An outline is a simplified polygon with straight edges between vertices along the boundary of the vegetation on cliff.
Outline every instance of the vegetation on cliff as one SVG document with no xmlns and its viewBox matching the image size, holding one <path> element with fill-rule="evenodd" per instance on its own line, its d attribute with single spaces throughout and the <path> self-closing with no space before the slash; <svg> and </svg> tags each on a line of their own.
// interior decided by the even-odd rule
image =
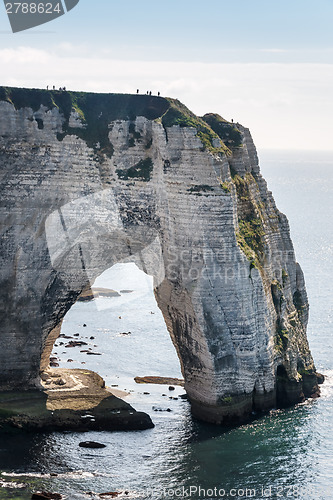
<svg viewBox="0 0 333 500">
<path fill-rule="evenodd" d="M 251 174 L 246 174 L 245 179 L 237 174 L 233 176 L 233 182 L 236 188 L 237 195 L 238 215 L 238 230 L 236 236 L 239 245 L 250 262 L 252 267 L 260 268 L 260 262 L 264 253 L 264 239 L 265 231 L 263 225 L 263 217 L 260 208 L 251 195 L 250 190 L 250 184 L 256 182 Z"/>
<path fill-rule="evenodd" d="M 224 153 L 230 156 L 231 152 L 224 142 L 220 140 L 218 135 L 203 119 L 198 117 L 193 113 L 184 105 L 180 101 L 176 99 L 167 98 L 167 101 L 171 104 L 169 108 L 162 118 L 162 123 L 164 127 L 170 127 L 176 125 L 183 127 L 192 127 L 197 129 L 197 135 L 203 143 L 204 149 L 207 149 L 214 153 Z M 216 141 L 216 145 L 214 145 L 214 138 Z"/>
<path fill-rule="evenodd" d="M 0 101 L 6 101 L 14 105 L 17 110 L 27 106 L 36 112 L 43 106 L 48 110 L 57 108 L 64 117 L 63 132 L 57 135 L 60 141 L 67 135 L 76 135 L 85 141 L 89 147 L 93 148 L 98 156 L 105 155 L 111 157 L 113 153 L 113 147 L 108 138 L 110 122 L 117 120 L 127 120 L 134 121 L 139 115 L 151 120 L 159 120 L 166 128 L 177 124 L 181 127 L 193 127 L 197 129 L 197 135 L 203 143 L 203 148 L 215 153 L 224 153 L 230 156 L 231 151 L 222 137 L 228 138 L 227 132 L 223 134 L 219 130 L 215 131 L 206 121 L 198 117 L 179 101 L 175 99 L 144 95 L 91 93 L 55 90 L 31 89 L 8 87 L 0 87 Z M 73 127 L 69 126 L 71 111 L 76 112 L 83 126 Z M 41 118 L 36 118 L 39 128 L 44 128 Z"/>
<path fill-rule="evenodd" d="M 108 137 L 110 123 L 115 120 L 134 120 L 138 116 L 143 116 L 148 119 L 153 120 L 161 116 L 166 112 L 170 105 L 167 100 L 153 96 L 116 94 L 103 94 L 67 91 L 0 87 L 0 100 L 12 103 L 18 109 L 29 106 L 35 113 L 42 105 L 48 110 L 58 108 L 60 113 L 64 116 L 63 133 L 58 135 L 58 139 L 62 140 L 66 135 L 76 135 L 85 141 L 89 147 L 93 148 L 98 156 L 103 154 L 112 157 L 113 149 Z M 84 127 L 70 127 L 69 121 L 72 110 L 77 113 Z"/>
<path fill-rule="evenodd" d="M 145 159 L 146 160 L 141 160 L 135 165 L 125 170 L 117 169 L 116 172 L 119 178 L 123 180 L 134 179 L 138 179 L 146 182 L 150 180 L 153 169 L 153 163 L 150 157 Z"/>
<path fill-rule="evenodd" d="M 242 134 L 235 125 L 222 118 L 219 114 L 207 113 L 202 118 L 218 136 L 229 149 L 237 148 L 242 146 Z"/>
</svg>

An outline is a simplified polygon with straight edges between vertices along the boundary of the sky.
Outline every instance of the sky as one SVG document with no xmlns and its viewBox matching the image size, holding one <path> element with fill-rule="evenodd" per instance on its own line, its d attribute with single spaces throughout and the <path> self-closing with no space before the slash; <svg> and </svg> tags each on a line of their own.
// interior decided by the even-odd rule
<svg viewBox="0 0 333 500">
<path fill-rule="evenodd" d="M 77 6 L 63 16 L 42 26 L 16 34 L 12 34 L 4 5 L 0 4 L 0 85 L 44 88 L 48 85 L 64 86 L 72 90 L 135 93 L 137 88 L 144 93 L 148 90 L 179 99 L 199 116 L 211 111 L 249 127 L 258 149 L 333 150 L 333 0 L 280 0 L 276 3 L 271 0 L 139 0 L 80 0 Z"/>
</svg>

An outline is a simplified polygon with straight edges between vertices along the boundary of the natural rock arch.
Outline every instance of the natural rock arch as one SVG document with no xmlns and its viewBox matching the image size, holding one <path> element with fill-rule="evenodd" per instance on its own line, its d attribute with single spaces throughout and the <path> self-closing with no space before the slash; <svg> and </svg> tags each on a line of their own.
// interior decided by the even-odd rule
<svg viewBox="0 0 333 500">
<path fill-rule="evenodd" d="M 43 365 L 58 333 L 62 318 L 80 294 L 102 272 L 115 263 L 129 260 L 154 277 L 155 295 L 178 353 L 193 413 L 201 419 L 217 423 L 240 419 L 256 410 L 268 409 L 276 404 L 276 367 L 283 364 L 286 374 L 285 386 L 293 385 L 291 403 L 318 391 L 314 366 L 306 338 L 308 306 L 302 271 L 295 260 L 286 217 L 278 211 L 259 169 L 257 156 L 249 131 L 239 125 L 230 124 L 217 115 L 206 115 L 205 120 L 199 119 L 178 102 L 155 97 L 83 94 L 3 89 L 0 93 L 0 158 L 2 177 L 2 265 L 1 284 L 3 320 L 0 327 L 0 387 L 10 389 L 23 386 L 38 386 L 41 361 Z"/>
<path fill-rule="evenodd" d="M 68 310 L 75 301 L 78 293 L 91 287 L 98 276 L 118 262 L 135 262 L 141 270 L 153 276 L 156 285 L 165 278 L 159 237 L 155 230 L 147 226 L 142 226 L 139 231 L 136 226 L 124 228 L 112 189 L 106 189 L 95 193 L 79 198 L 65 205 L 49 215 L 45 221 L 45 233 L 54 276 L 42 299 L 46 309 L 50 311 L 55 310 L 60 321 L 50 332 L 45 342 L 40 368 L 45 369 L 49 363 L 49 357 L 53 344 L 59 333 L 63 316 L 63 312 Z M 58 304 L 61 300 L 66 306 L 58 312 Z"/>
</svg>

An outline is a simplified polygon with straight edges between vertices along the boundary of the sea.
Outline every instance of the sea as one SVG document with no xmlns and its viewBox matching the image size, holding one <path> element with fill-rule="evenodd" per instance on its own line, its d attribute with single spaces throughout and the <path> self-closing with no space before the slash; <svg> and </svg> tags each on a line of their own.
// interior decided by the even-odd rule
<svg viewBox="0 0 333 500">
<path fill-rule="evenodd" d="M 289 151 L 263 151 L 259 151 L 261 170 L 280 210 L 288 216 L 297 259 L 304 271 L 310 306 L 308 337 L 317 370 L 325 375 L 325 382 L 321 388 L 321 397 L 284 410 L 275 409 L 248 424 L 231 429 L 206 424 L 192 419 L 188 401 L 179 397 L 185 392 L 181 386 L 170 392 L 169 386 L 136 384 L 134 377 L 147 375 L 181 377 L 179 362 L 152 291 L 152 278 L 144 274 L 133 264 L 118 264 L 101 275 L 95 282 L 95 286 L 111 288 L 119 292 L 118 297 L 101 297 L 91 302 L 77 302 L 65 317 L 61 333 L 72 336 L 78 334 L 98 356 L 89 356 L 78 348 L 66 348 L 57 341 L 52 354 L 59 359 L 60 367 L 84 368 L 96 371 L 106 380 L 107 385 L 127 393 L 125 400 L 137 409 L 149 413 L 155 425 L 154 429 L 131 432 L 59 432 L 39 434 L 19 432 L 0 434 L 0 499 L 30 499 L 33 492 L 42 490 L 60 493 L 70 500 L 95 499 L 103 492 L 119 492 L 118 498 L 147 499 L 188 499 L 201 500 L 229 498 L 326 500 L 333 499 L 333 335 L 332 328 L 333 252 L 333 152 Z M 102 449 L 85 449 L 78 446 L 81 441 L 96 441 L 107 445 Z"/>
</svg>

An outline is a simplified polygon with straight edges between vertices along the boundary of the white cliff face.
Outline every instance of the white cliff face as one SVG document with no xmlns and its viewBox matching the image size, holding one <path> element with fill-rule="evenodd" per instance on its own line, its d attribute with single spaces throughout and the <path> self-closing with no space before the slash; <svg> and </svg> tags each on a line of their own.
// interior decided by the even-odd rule
<svg viewBox="0 0 333 500">
<path fill-rule="evenodd" d="M 234 149 L 231 157 L 205 150 L 195 128 L 178 126 L 164 127 L 160 121 L 138 116 L 132 120 L 116 119 L 108 123 L 108 137 L 113 149 L 112 155 L 103 155 L 99 141 L 91 149 L 77 131 L 86 128 L 77 112 L 72 111 L 65 134 L 60 138 L 66 120 L 58 109 L 41 106 L 36 112 L 29 108 L 15 109 L 14 105 L 0 101 L 0 138 L 2 245 L 1 256 L 1 305 L 4 318 L 0 328 L 0 382 L 2 387 L 9 388 L 25 383 L 37 386 L 41 359 L 45 366 L 62 318 L 84 288 L 102 272 L 116 262 L 133 261 L 146 272 L 154 276 L 156 298 L 179 356 L 194 414 L 200 418 L 217 423 L 243 417 L 255 409 L 269 409 L 277 403 L 293 403 L 317 390 L 314 367 L 306 338 L 308 304 L 302 272 L 295 260 L 287 219 L 277 209 L 273 198 L 260 174 L 256 151 L 249 131 L 241 126 L 243 146 Z M 215 137 L 213 147 L 220 147 Z"/>
</svg>

